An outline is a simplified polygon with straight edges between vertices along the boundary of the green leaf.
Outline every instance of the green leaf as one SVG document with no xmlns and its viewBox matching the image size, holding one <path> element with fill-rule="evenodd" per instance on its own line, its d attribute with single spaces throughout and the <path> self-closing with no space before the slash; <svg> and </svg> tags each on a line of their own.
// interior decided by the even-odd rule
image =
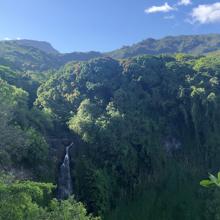
<svg viewBox="0 0 220 220">
<path fill-rule="evenodd" d="M 210 174 L 209 173 L 209 177 L 211 181 L 211 182 L 217 185 L 218 184 L 218 180 L 214 175 Z"/>
<path fill-rule="evenodd" d="M 205 179 L 207 180 L 202 180 L 200 183 L 200 185 L 204 187 L 208 187 L 214 184 L 211 180 Z"/>
</svg>

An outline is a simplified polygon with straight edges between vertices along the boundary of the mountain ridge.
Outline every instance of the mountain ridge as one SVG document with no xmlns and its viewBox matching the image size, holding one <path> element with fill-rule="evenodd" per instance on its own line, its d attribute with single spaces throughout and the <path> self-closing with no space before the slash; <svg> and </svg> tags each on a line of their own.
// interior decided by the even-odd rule
<svg viewBox="0 0 220 220">
<path fill-rule="evenodd" d="M 20 45 L 27 46 L 35 47 L 40 50 L 44 52 L 53 54 L 57 54 L 60 52 L 54 48 L 51 44 L 51 43 L 44 41 L 32 40 L 26 39 L 22 39 L 20 40 L 15 40 L 16 43 Z"/>
<path fill-rule="evenodd" d="M 175 40 L 179 39 L 180 40 L 184 40 L 184 38 L 195 38 L 193 39 L 200 38 L 216 38 L 220 39 L 220 33 L 212 33 L 208 34 L 204 34 L 186 35 L 174 35 L 176 36 L 170 35 L 159 38 L 157 38 L 149 37 L 137 42 L 130 45 L 125 45 L 118 49 L 111 50 L 108 52 L 102 52 L 95 50 L 90 50 L 82 52 L 82 51 L 61 52 L 53 46 L 50 42 L 46 41 L 37 40 L 29 39 L 9 40 L 0 40 L 0 44 L 3 42 L 7 43 L 8 42 L 13 42 L 19 44 L 17 45 L 25 46 L 29 46 L 43 51 L 44 52 L 50 53 L 69 54 L 76 53 L 80 53 L 97 52 L 103 54 L 110 54 L 116 51 L 123 49 L 131 48 L 137 45 L 141 45 L 159 42 L 167 40 Z M 47 50 L 42 46 L 48 47 L 48 50 Z"/>
<path fill-rule="evenodd" d="M 168 36 L 159 39 L 149 38 L 134 44 L 130 46 L 125 46 L 119 49 L 112 51 L 106 54 L 114 58 L 120 59 L 127 58 L 139 55 L 149 54 L 151 55 L 166 54 L 183 53 L 195 55 L 200 55 L 219 50 L 220 48 L 220 34 L 205 34 L 203 35 L 186 35 L 172 36 Z"/>
<path fill-rule="evenodd" d="M 9 64 L 20 70 L 37 70 L 43 71 L 51 69 L 56 69 L 71 61 L 87 61 L 94 58 L 105 57 L 110 57 L 116 59 L 124 59 L 142 55 L 148 55 L 171 54 L 182 53 L 194 55 L 202 55 L 210 53 L 214 53 L 220 50 L 220 34 L 207 34 L 203 35 L 190 35 L 168 36 L 160 39 L 148 38 L 142 41 L 129 46 L 125 46 L 119 49 L 104 53 L 102 53 L 97 51 L 81 52 L 61 53 L 57 50 L 49 43 L 44 41 L 26 40 L 18 40 L 0 41 L 0 65 Z M 19 55 L 19 61 L 17 58 Z"/>
</svg>

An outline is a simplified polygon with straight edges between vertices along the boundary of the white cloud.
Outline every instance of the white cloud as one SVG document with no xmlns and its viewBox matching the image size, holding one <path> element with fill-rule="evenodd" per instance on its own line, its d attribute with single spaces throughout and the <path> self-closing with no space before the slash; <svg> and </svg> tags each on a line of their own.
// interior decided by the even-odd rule
<svg viewBox="0 0 220 220">
<path fill-rule="evenodd" d="M 149 13 L 153 13 L 164 12 L 164 13 L 169 12 L 175 10 L 175 8 L 171 6 L 166 2 L 164 3 L 166 4 L 159 6 L 153 6 L 149 8 L 148 8 L 144 11 L 149 14 Z"/>
<path fill-rule="evenodd" d="M 169 20 L 171 20 L 175 18 L 175 16 L 173 15 L 167 15 L 169 16 L 164 16 L 164 19 Z"/>
<path fill-rule="evenodd" d="M 21 38 L 19 37 L 17 37 L 16 40 L 21 40 Z"/>
<path fill-rule="evenodd" d="M 192 19 L 191 22 L 192 23 L 198 22 L 202 24 L 211 23 L 220 22 L 220 2 L 217 2 L 213 4 L 206 4 L 197 6 L 199 7 L 194 8 L 191 14 Z"/>
<path fill-rule="evenodd" d="M 11 40 L 9 37 L 5 37 L 4 40 L 6 41 Z"/>
<path fill-rule="evenodd" d="M 178 3 L 178 5 L 182 5 L 186 6 L 192 4 L 192 1 L 190 0 L 180 0 Z"/>
</svg>

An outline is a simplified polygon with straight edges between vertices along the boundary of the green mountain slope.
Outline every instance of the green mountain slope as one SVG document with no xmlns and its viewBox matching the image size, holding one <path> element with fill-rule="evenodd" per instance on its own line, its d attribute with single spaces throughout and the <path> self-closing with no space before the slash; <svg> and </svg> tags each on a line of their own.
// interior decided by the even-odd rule
<svg viewBox="0 0 220 220">
<path fill-rule="evenodd" d="M 114 51 L 106 53 L 94 52 L 96 51 L 85 52 L 60 53 L 49 44 L 50 43 L 31 40 L 22 40 L 0 41 L 0 65 L 8 65 L 12 68 L 17 70 L 24 71 L 28 70 L 35 71 L 45 71 L 51 69 L 57 69 L 59 68 L 68 62 L 73 61 L 87 61 L 94 58 L 103 57 L 109 57 L 117 59 L 121 59 L 128 58 L 140 55 L 147 55 L 170 54 L 183 53 L 197 55 L 212 53 L 220 50 L 220 34 L 212 34 L 208 35 L 197 35 L 185 36 L 167 37 L 158 40 L 150 38 L 131 46 L 126 46 Z"/>
<path fill-rule="evenodd" d="M 89 211 L 97 213 L 107 213 L 107 219 L 168 220 L 184 220 L 188 219 L 199 220 L 203 218 L 205 208 L 204 199 L 199 196 L 200 191 L 199 182 L 208 172 L 216 172 L 220 166 L 220 137 L 219 114 L 220 98 L 219 82 L 220 78 L 220 58 L 216 56 L 205 57 L 196 57 L 180 55 L 172 56 L 141 56 L 121 61 L 109 58 L 101 58 L 92 60 L 88 62 L 68 64 L 64 67 L 63 72 L 53 77 L 41 85 L 38 91 L 36 105 L 49 112 L 69 127 L 73 134 L 77 134 L 82 142 L 78 144 L 71 154 L 71 174 L 74 181 L 74 194 L 87 205 Z"/>
<path fill-rule="evenodd" d="M 220 34 L 210 34 L 208 35 L 191 35 L 187 36 L 183 35 L 181 36 L 169 36 L 158 40 L 150 38 L 142 41 L 142 42 L 129 46 L 121 47 L 123 48 L 105 54 L 115 58 L 126 58 L 144 54 L 157 55 L 162 53 L 167 54 L 184 53 L 196 55 L 199 55 L 215 51 L 220 49 Z"/>
<path fill-rule="evenodd" d="M 26 40 L 19 40 L 15 41 L 0 41 L 0 65 L 5 65 L 10 66 L 13 70 L 20 71 L 36 71 L 40 72 L 42 71 L 46 71 L 50 69 L 57 69 L 61 66 L 68 62 L 73 61 L 87 61 L 90 59 L 102 56 L 101 53 L 95 52 L 91 52 L 83 53 L 77 52 L 62 54 L 58 52 L 49 44 L 45 42 L 34 41 Z"/>
<path fill-rule="evenodd" d="M 21 40 L 15 40 L 11 41 L 21 46 L 26 46 L 35 48 L 40 50 L 46 53 L 53 54 L 58 54 L 59 52 L 55 49 L 54 49 L 50 43 L 44 41 L 40 41 L 32 40 L 23 39 Z"/>
<path fill-rule="evenodd" d="M 177 54 L 179 55 L 142 56 L 120 60 L 105 57 L 81 62 L 72 62 L 67 64 L 57 72 L 42 82 L 33 80 L 29 73 L 15 71 L 5 66 L 0 66 L 0 179 L 2 171 L 20 170 L 24 167 L 29 180 L 33 174 L 35 180 L 55 183 L 59 174 L 59 170 L 67 143 L 74 142 L 74 146 L 70 151 L 70 168 L 73 185 L 74 194 L 76 198 L 86 204 L 89 212 L 105 216 L 104 220 L 115 220 L 120 219 L 135 220 L 188 220 L 215 219 L 211 217 L 217 208 L 216 202 L 209 202 L 208 197 L 199 187 L 199 182 L 208 172 L 212 173 L 217 171 L 220 166 L 220 91 L 219 87 L 220 77 L 220 55 L 197 56 Z M 11 41 L 6 47 L 5 51 L 14 56 L 15 60 L 21 64 L 25 59 L 9 49 L 20 49 L 24 55 L 29 49 L 45 56 L 62 59 L 63 54 L 51 55 L 32 47 L 14 45 Z M 5 201 L 4 197 L 0 196 L 0 203 Z M 73 56 L 60 63 L 76 58 Z M 78 53 L 78 59 L 83 59 Z"/>
<path fill-rule="evenodd" d="M 3 65 L 9 65 L 12 69 L 17 70 L 36 70 L 40 71 L 45 70 L 50 68 L 54 68 L 58 67 L 56 56 L 52 54 L 48 54 L 44 52 L 43 51 L 33 47 L 19 44 L 18 41 L 1 41 L 0 44 L 0 64 Z"/>
</svg>

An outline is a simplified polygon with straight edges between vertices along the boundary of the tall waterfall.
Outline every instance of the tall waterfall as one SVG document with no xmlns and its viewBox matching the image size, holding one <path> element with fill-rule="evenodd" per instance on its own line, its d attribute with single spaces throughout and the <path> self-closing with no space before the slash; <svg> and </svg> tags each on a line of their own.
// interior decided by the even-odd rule
<svg viewBox="0 0 220 220">
<path fill-rule="evenodd" d="M 70 165 L 69 150 L 73 145 L 73 143 L 70 144 L 70 145 L 66 147 L 66 152 L 62 165 L 60 167 L 60 172 L 58 180 L 58 199 L 67 199 L 72 193 L 72 182 L 70 172 Z"/>
</svg>

